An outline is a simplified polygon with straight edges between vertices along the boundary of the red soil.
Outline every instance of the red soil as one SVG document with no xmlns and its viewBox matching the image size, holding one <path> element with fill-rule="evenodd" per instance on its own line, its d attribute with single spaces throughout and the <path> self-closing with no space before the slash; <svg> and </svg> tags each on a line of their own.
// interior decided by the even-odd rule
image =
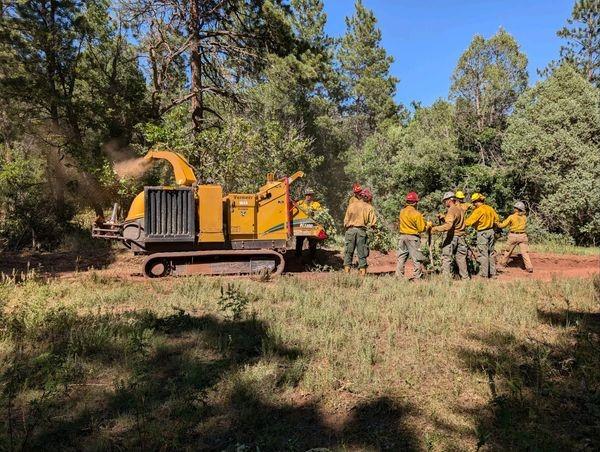
<svg viewBox="0 0 600 452">
<path fill-rule="evenodd" d="M 521 278 L 530 278 L 544 280 L 550 280 L 556 277 L 560 278 L 577 277 L 589 277 L 600 272 L 600 256 L 585 256 L 561 254 L 539 253 L 530 253 L 535 271 L 531 274 L 525 271 L 520 255 L 514 256 L 506 268 L 502 269 L 498 276 L 498 280 L 509 280 Z M 387 255 L 377 253 L 373 256 L 369 258 L 370 262 L 369 273 L 385 273 L 395 271 L 396 259 L 395 253 L 391 253 Z M 412 265 L 409 261 L 408 268 L 406 273 L 410 276 L 412 272 Z"/>
<path fill-rule="evenodd" d="M 22 274 L 33 270 L 39 275 L 50 277 L 71 278 L 82 272 L 97 270 L 104 276 L 126 279 L 143 280 L 140 270 L 142 258 L 133 256 L 126 250 L 113 251 L 107 250 L 84 254 L 66 252 L 18 254 L 12 253 L 0 253 L 0 273 L 20 279 Z M 600 256 L 586 256 L 544 253 L 531 253 L 534 271 L 531 275 L 524 270 L 520 256 L 515 257 L 498 277 L 499 280 L 511 280 L 521 278 L 531 278 L 545 280 L 556 278 L 587 277 L 600 273 Z M 317 278 L 325 276 L 332 269 L 336 270 L 341 268 L 342 260 L 339 252 L 320 249 L 317 262 L 325 266 L 311 268 L 306 259 L 296 259 L 291 252 L 286 255 L 286 272 L 299 277 L 308 278 Z M 396 260 L 395 252 L 386 255 L 373 251 L 369 259 L 369 274 L 388 274 L 395 272 Z M 413 267 L 409 261 L 406 275 L 411 276 Z"/>
</svg>

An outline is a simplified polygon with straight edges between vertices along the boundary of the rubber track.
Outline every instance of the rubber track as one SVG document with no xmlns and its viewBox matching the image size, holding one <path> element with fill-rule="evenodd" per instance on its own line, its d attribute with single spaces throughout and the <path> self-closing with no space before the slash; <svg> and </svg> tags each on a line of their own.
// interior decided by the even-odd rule
<svg viewBox="0 0 600 452">
<path fill-rule="evenodd" d="M 271 276 L 279 276 L 283 272 L 285 265 L 285 261 L 282 254 L 273 250 L 262 250 L 221 250 L 199 251 L 170 252 L 160 253 L 155 253 L 148 256 L 144 261 L 142 265 L 142 270 L 145 277 L 152 278 L 157 278 L 149 274 L 147 270 L 149 267 L 151 262 L 157 259 L 163 259 L 168 260 L 189 257 L 189 258 L 207 256 L 263 256 L 274 257 L 280 260 L 275 271 Z M 202 273 L 206 275 L 216 275 L 212 273 Z"/>
</svg>

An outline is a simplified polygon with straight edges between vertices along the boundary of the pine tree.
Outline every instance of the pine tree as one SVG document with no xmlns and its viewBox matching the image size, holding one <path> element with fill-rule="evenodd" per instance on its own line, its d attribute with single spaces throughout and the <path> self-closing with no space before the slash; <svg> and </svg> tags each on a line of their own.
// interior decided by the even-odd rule
<svg viewBox="0 0 600 452">
<path fill-rule="evenodd" d="M 13 118 L 24 122 L 21 133 L 33 138 L 27 145 L 28 156 L 46 159 L 50 177 L 57 182 L 50 186 L 54 190 L 57 209 L 64 212 L 67 191 L 87 203 L 92 203 L 98 214 L 102 213 L 97 182 L 92 174 L 102 164 L 100 144 L 116 136 L 127 139 L 137 121 L 143 118 L 144 83 L 133 53 L 122 32 L 110 18 L 108 0 L 81 1 L 67 0 L 6 1 L 0 21 L 0 48 L 8 64 L 0 64 L 0 102 L 10 106 Z M 12 136 L 15 141 L 20 137 Z"/>
<path fill-rule="evenodd" d="M 286 24 L 288 8 L 281 5 L 281 1 L 249 0 L 166 0 L 159 2 L 151 0 L 124 0 L 124 10 L 131 20 L 143 42 L 144 50 L 150 60 L 150 74 L 157 115 L 162 115 L 178 105 L 190 103 L 192 129 L 197 133 L 215 124 L 214 118 L 221 119 L 217 104 L 224 101 L 239 101 L 239 88 L 245 85 L 246 77 L 256 77 L 264 68 L 267 53 L 287 54 L 294 41 Z M 180 92 L 164 92 L 173 86 L 167 81 L 172 76 L 185 78 L 177 87 Z"/>
<path fill-rule="evenodd" d="M 506 126 L 506 120 L 516 100 L 526 87 L 528 79 L 526 56 L 520 52 L 519 45 L 511 35 L 502 29 L 489 40 L 479 35 L 474 37 L 469 47 L 461 56 L 452 76 L 450 96 L 456 100 L 456 123 L 458 130 L 460 146 L 469 153 L 475 153 L 480 163 L 487 164 L 501 160 L 500 149 L 502 133 Z"/>
<path fill-rule="evenodd" d="M 389 56 L 381 45 L 382 33 L 377 27 L 377 21 L 372 11 L 364 7 L 361 0 L 357 0 L 355 4 L 355 12 L 353 16 L 346 19 L 346 33 L 342 38 L 337 57 L 339 62 L 347 97 L 348 113 L 366 118 L 367 131 L 362 132 L 367 134 L 391 120 L 398 120 L 399 107 L 394 100 L 398 79 L 390 75 L 390 67 L 394 60 Z"/>
<path fill-rule="evenodd" d="M 561 61 L 565 61 L 569 62 L 579 69 L 585 78 L 600 88 L 600 0 L 578 0 L 573 7 L 572 16 L 567 21 L 567 25 L 557 32 L 557 35 L 568 42 L 560 48 Z"/>
</svg>

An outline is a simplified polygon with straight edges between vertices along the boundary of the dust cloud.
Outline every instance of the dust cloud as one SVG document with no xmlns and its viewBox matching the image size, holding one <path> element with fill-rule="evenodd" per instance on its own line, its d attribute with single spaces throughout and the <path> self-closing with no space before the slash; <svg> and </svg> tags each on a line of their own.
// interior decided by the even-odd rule
<svg viewBox="0 0 600 452">
<path fill-rule="evenodd" d="M 113 140 L 106 143 L 103 147 L 103 151 L 113 163 L 113 168 L 116 174 L 121 178 L 140 178 L 147 172 L 151 165 L 151 162 L 142 157 L 138 157 L 128 146 L 121 146 L 117 140 Z"/>
<path fill-rule="evenodd" d="M 144 175 L 146 171 L 150 168 L 151 162 L 147 160 L 142 157 L 116 162 L 114 164 L 114 170 L 119 177 L 124 178 L 138 178 Z"/>
</svg>

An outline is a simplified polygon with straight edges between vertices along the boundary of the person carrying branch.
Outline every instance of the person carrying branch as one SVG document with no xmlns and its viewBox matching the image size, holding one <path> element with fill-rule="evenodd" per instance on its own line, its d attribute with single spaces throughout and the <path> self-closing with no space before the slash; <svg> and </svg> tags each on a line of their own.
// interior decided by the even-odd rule
<svg viewBox="0 0 600 452">
<path fill-rule="evenodd" d="M 529 273 L 533 273 L 533 266 L 529 254 L 528 237 L 526 233 L 527 218 L 526 213 L 526 208 L 523 202 L 519 201 L 514 204 L 514 212 L 501 222 L 497 226 L 501 229 L 509 228 L 508 240 L 504 251 L 498 266 L 505 267 L 514 249 L 519 246 L 525 267 Z"/>
<path fill-rule="evenodd" d="M 367 260 L 369 252 L 367 233 L 367 228 L 371 228 L 375 227 L 377 221 L 375 211 L 371 203 L 372 195 L 369 189 L 362 190 L 360 199 L 350 202 L 347 208 L 344 219 L 345 235 L 345 243 L 344 272 L 349 273 L 351 268 L 355 250 L 358 256 L 358 267 L 360 275 L 366 275 L 368 265 Z"/>
<path fill-rule="evenodd" d="M 305 198 L 297 203 L 298 208 L 311 217 L 314 213 L 322 210 L 322 207 L 320 203 L 314 199 L 314 190 L 307 188 L 304 192 Z M 301 257 L 305 238 L 308 240 L 309 252 L 309 257 L 315 258 L 318 241 L 317 239 L 303 236 L 296 236 L 296 242 L 295 253 L 296 257 Z"/>
<path fill-rule="evenodd" d="M 413 263 L 413 279 L 419 279 L 423 278 L 422 263 L 427 260 L 420 250 L 420 234 L 432 226 L 430 222 L 426 222 L 421 212 L 418 211 L 416 207 L 419 200 L 419 195 L 415 192 L 409 192 L 406 197 L 406 205 L 401 211 L 399 215 L 399 226 L 400 236 L 397 257 L 396 277 L 404 277 L 405 266 L 409 256 Z"/>
<path fill-rule="evenodd" d="M 486 278 L 492 278 L 496 276 L 495 256 L 495 234 L 494 227 L 499 221 L 499 217 L 494 208 L 485 203 L 485 196 L 480 193 L 473 193 L 471 199 L 474 209 L 470 216 L 465 220 L 465 226 L 475 228 L 477 232 L 477 247 L 479 255 L 478 259 L 480 266 L 478 276 Z"/>
<path fill-rule="evenodd" d="M 442 274 L 448 276 L 452 276 L 452 266 L 454 260 L 457 265 L 460 278 L 464 280 L 469 279 L 467 259 L 468 248 L 465 239 L 465 220 L 464 222 L 465 213 L 455 196 L 454 192 L 446 192 L 442 200 L 447 209 L 447 211 L 443 219 L 443 224 L 431 228 L 431 233 L 444 233 L 446 234 L 442 243 Z"/>
</svg>

